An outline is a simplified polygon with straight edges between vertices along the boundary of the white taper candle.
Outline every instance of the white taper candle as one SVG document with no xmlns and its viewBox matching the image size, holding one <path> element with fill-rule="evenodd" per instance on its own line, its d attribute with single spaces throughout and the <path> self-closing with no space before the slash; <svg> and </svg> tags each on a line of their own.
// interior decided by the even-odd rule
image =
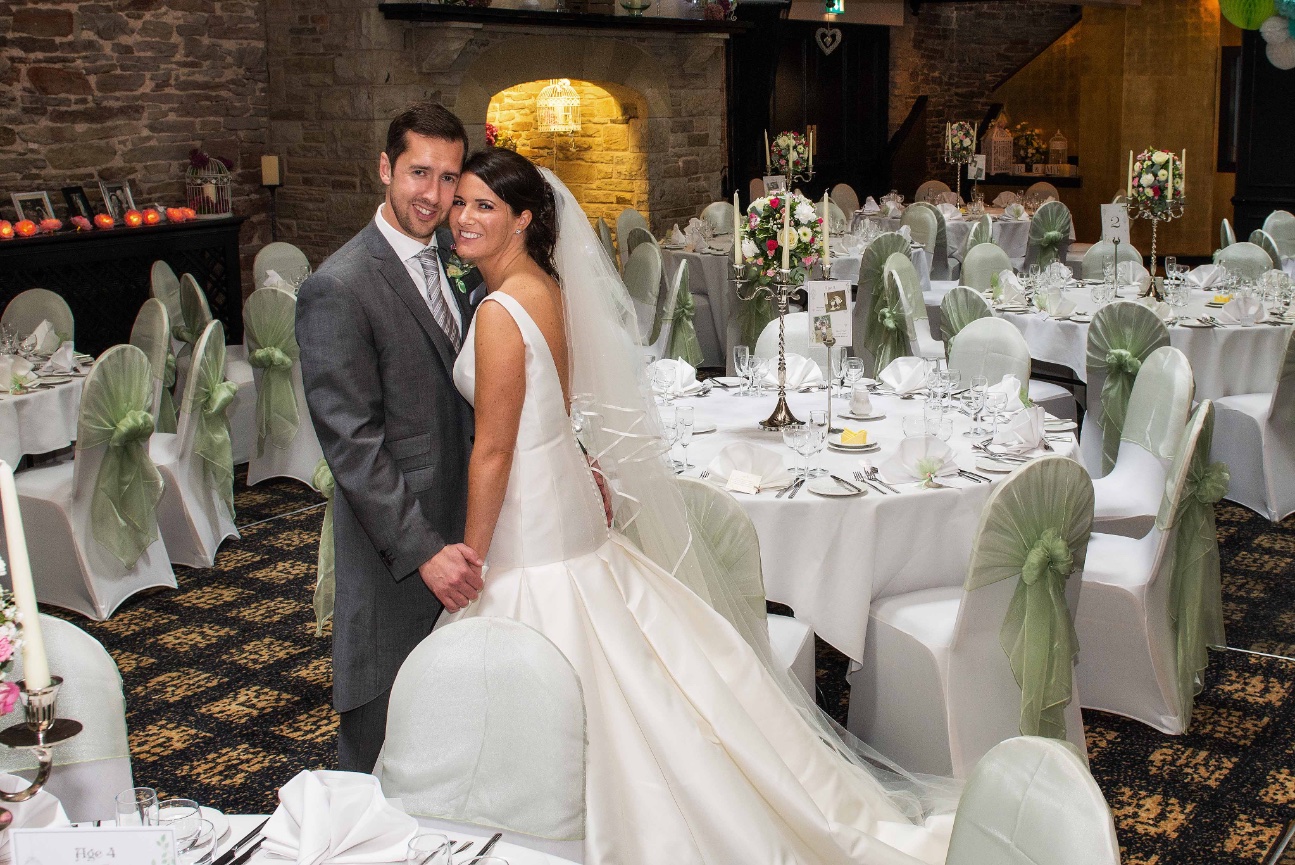
<svg viewBox="0 0 1295 865">
<path fill-rule="evenodd" d="M 7 462 L 0 460 L 0 506 L 3 510 L 3 518 L 9 562 L 10 578 L 15 601 L 22 618 L 24 677 L 27 690 L 34 691 L 49 687 L 50 673 L 43 639 L 31 570 L 18 502 L 18 497 L 12 469 Z"/>
</svg>

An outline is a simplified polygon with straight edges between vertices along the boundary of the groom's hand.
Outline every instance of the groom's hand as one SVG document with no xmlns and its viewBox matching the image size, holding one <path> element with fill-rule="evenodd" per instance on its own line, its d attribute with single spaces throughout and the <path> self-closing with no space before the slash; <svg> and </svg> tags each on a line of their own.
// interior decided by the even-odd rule
<svg viewBox="0 0 1295 865">
<path fill-rule="evenodd" d="M 419 574 L 425 585 L 441 602 L 447 611 L 453 613 L 458 611 L 477 598 L 483 586 L 482 575 L 483 562 L 471 548 L 464 544 L 448 544 L 432 558 L 419 567 Z"/>
</svg>

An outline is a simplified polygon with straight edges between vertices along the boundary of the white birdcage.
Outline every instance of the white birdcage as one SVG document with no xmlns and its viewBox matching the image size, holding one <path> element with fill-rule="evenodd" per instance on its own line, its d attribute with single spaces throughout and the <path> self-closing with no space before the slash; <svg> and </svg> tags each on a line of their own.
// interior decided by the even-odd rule
<svg viewBox="0 0 1295 865">
<path fill-rule="evenodd" d="M 571 85 L 570 80 L 564 78 L 550 84 L 541 90 L 536 100 L 537 124 L 540 133 L 561 134 L 578 132 L 580 128 L 580 98 L 577 92 Z"/>
<path fill-rule="evenodd" d="M 983 139 L 983 147 L 986 158 L 988 174 L 1011 173 L 1013 165 L 1013 136 L 1001 122 L 996 122 Z"/>
<path fill-rule="evenodd" d="M 1068 140 L 1059 129 L 1054 136 L 1049 140 L 1049 149 L 1048 160 L 1049 164 L 1056 165 L 1066 164 L 1068 159 Z"/>
<path fill-rule="evenodd" d="M 229 216 L 232 212 L 231 189 L 231 176 L 228 169 L 218 158 L 208 158 L 203 166 L 191 164 L 186 171 L 186 197 L 189 207 L 195 211 L 198 219 L 209 219 Z"/>
</svg>

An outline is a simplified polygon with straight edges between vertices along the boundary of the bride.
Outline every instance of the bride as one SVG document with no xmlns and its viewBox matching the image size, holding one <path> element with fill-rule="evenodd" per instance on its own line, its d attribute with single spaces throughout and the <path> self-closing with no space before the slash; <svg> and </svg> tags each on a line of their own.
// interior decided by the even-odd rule
<svg viewBox="0 0 1295 865">
<path fill-rule="evenodd" d="M 934 786 L 876 769 L 844 741 L 799 686 L 770 663 L 764 617 L 726 587 L 703 544 L 689 532 L 682 500 L 662 459 L 654 406 L 638 389 L 640 354 L 630 297 L 569 190 L 510 149 L 490 149 L 467 160 L 449 218 L 459 255 L 477 265 L 490 293 L 477 312 L 454 370 L 455 384 L 476 409 L 476 436 L 470 464 L 466 542 L 487 562 L 482 595 L 441 622 L 472 616 L 512 617 L 542 632 L 567 656 L 581 680 L 588 722 L 585 862 L 606 865 L 810 863 L 936 863 L 944 860 L 956 791 L 946 788 L 941 805 L 934 802 Z M 597 486 L 566 409 L 574 404 L 586 446 L 619 495 L 613 528 L 609 529 Z"/>
</svg>

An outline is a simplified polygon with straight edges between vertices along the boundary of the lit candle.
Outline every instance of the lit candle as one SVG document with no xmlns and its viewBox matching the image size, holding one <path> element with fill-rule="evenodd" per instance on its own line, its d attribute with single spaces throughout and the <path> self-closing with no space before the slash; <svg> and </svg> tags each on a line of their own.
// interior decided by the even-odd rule
<svg viewBox="0 0 1295 865">
<path fill-rule="evenodd" d="M 822 244 L 822 260 L 824 267 L 830 266 L 830 244 L 829 240 L 830 230 L 830 219 L 829 195 L 825 190 L 822 205 L 822 223 L 821 228 L 822 232 L 821 236 Z"/>
<path fill-rule="evenodd" d="M 767 129 L 764 132 L 764 144 L 766 159 L 766 176 L 771 175 L 771 154 Z"/>
<path fill-rule="evenodd" d="M 733 240 L 734 238 L 734 266 L 741 266 L 742 262 L 741 237 L 742 239 L 741 216 L 742 216 L 739 203 L 739 194 L 735 191 L 733 197 L 734 221 Z"/>
<path fill-rule="evenodd" d="M 262 186 L 275 187 L 281 185 L 279 159 L 277 155 L 262 155 L 261 160 Z"/>
<path fill-rule="evenodd" d="M 1179 165 L 1179 191 L 1180 195 L 1185 195 L 1185 177 L 1186 173 L 1185 168 L 1185 156 L 1186 152 L 1184 147 L 1181 153 Z"/>
<path fill-rule="evenodd" d="M 50 686 L 50 673 L 43 639 L 31 570 L 18 502 L 18 497 L 12 469 L 7 462 L 0 460 L 0 507 L 3 511 L 3 519 L 9 559 L 9 570 L 14 598 L 22 619 L 24 677 L 27 690 L 33 692 Z"/>
<path fill-rule="evenodd" d="M 1129 164 L 1126 197 L 1131 200 L 1132 196 L 1133 180 L 1133 151 L 1130 149 L 1129 156 Z"/>
<path fill-rule="evenodd" d="M 785 272 L 790 269 L 790 240 L 789 236 L 790 230 L 791 200 L 792 195 L 790 190 L 783 191 L 784 207 L 784 211 L 783 228 L 780 240 L 782 247 L 782 268 Z"/>
</svg>

